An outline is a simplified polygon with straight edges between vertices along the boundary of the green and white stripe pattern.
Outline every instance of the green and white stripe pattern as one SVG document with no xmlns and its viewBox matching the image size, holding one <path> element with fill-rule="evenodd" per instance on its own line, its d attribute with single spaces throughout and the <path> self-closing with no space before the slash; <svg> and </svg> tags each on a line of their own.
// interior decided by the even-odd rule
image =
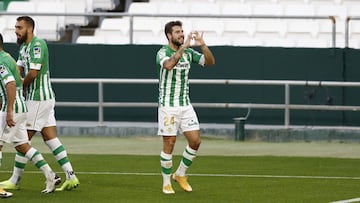
<svg viewBox="0 0 360 203">
<path fill-rule="evenodd" d="M 176 65 L 172 70 L 168 70 L 162 67 L 164 61 L 168 59 L 177 52 L 175 52 L 167 45 L 161 48 L 157 53 L 156 62 L 158 68 L 159 74 L 159 106 L 169 106 L 173 107 L 184 106 L 190 105 L 189 90 L 189 72 L 191 67 L 191 63 L 199 63 L 202 56 L 202 54 L 190 48 L 185 50 L 182 57 Z"/>
<path fill-rule="evenodd" d="M 27 112 L 27 108 L 23 97 L 22 83 L 19 74 L 17 70 L 17 66 L 15 60 L 7 53 L 1 50 L 0 55 L 0 76 L 1 80 L 0 87 L 0 93 L 2 101 L 1 113 L 2 112 L 6 112 L 8 100 L 8 98 L 6 90 L 6 84 L 10 82 L 15 81 L 16 85 L 16 95 L 14 105 L 14 112 L 17 113 L 23 113 Z"/>
<path fill-rule="evenodd" d="M 34 69 L 39 71 L 37 76 L 32 83 L 27 89 L 26 95 L 28 100 L 44 101 L 45 100 L 54 99 L 55 97 L 51 84 L 50 80 L 49 63 L 49 57 L 48 48 L 46 42 L 42 39 L 34 37 L 29 44 L 22 44 L 19 51 L 19 57 L 17 63 L 20 66 L 24 67 L 24 71 L 25 75 L 31 70 L 29 69 Z"/>
</svg>

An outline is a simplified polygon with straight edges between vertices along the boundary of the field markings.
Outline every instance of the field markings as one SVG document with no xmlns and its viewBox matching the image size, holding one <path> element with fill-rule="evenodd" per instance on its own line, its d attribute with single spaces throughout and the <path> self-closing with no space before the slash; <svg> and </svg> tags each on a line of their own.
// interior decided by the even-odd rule
<svg viewBox="0 0 360 203">
<path fill-rule="evenodd" d="M 332 202 L 329 203 L 347 203 L 360 202 L 360 198 L 355 198 L 351 199 L 343 200 Z"/>
<path fill-rule="evenodd" d="M 352 177 L 320 176 L 301 176 L 279 175 L 261 175 L 239 174 L 193 174 L 189 173 L 188 176 L 209 177 L 234 177 L 255 178 L 279 178 L 300 179 L 331 179 L 352 180 L 360 180 L 360 177 Z M 151 173 L 129 172 L 95 172 L 97 171 L 91 172 L 81 172 L 77 171 L 76 174 L 105 175 L 127 175 L 148 176 L 158 176 L 162 174 L 160 173 Z M 43 172 L 37 171 L 26 171 L 26 173 L 32 173 L 34 174 L 41 173 Z M 12 171 L 0 171 L 0 173 L 12 173 Z M 56 173 L 60 173 L 62 172 L 58 172 Z"/>
</svg>

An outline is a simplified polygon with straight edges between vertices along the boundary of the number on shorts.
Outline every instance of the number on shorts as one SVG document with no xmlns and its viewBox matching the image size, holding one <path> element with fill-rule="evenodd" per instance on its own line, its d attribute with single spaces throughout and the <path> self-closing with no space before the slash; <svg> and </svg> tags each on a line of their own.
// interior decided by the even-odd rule
<svg viewBox="0 0 360 203">
<path fill-rule="evenodd" d="M 167 115 L 164 119 L 164 126 L 174 125 L 175 121 L 174 123 L 174 116 L 168 117 Z"/>
</svg>

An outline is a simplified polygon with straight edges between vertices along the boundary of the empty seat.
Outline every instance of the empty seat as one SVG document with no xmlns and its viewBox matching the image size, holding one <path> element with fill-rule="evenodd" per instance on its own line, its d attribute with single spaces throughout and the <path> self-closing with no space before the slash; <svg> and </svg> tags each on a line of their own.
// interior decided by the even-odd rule
<svg viewBox="0 0 360 203">
<path fill-rule="evenodd" d="M 87 1 L 88 0 L 75 0 L 77 1 L 71 0 L 61 0 L 65 3 L 66 13 L 84 13 L 91 12 L 92 10 L 92 5 L 88 4 Z M 84 26 L 88 24 L 89 22 L 89 17 L 85 16 L 66 16 L 65 19 L 65 24 L 68 25 Z"/>
<path fill-rule="evenodd" d="M 286 5 L 284 9 L 284 15 L 289 16 L 314 16 L 315 14 L 315 8 L 313 5 L 303 4 L 288 4 L 290 5 Z"/>
<path fill-rule="evenodd" d="M 241 37 L 237 38 L 233 38 L 232 41 L 232 45 L 235 46 L 263 46 L 264 44 L 263 40 L 262 39 L 246 37 Z"/>
<path fill-rule="evenodd" d="M 278 38 L 268 38 L 264 40 L 264 46 L 269 47 L 296 47 L 296 41 L 294 39 Z"/>
<path fill-rule="evenodd" d="M 224 22 L 224 27 L 223 36 L 228 37 L 234 38 L 239 37 L 253 37 L 256 31 L 256 24 L 254 20 L 250 19 L 229 19 Z"/>
<path fill-rule="evenodd" d="M 156 14 L 158 13 L 158 9 L 157 5 L 158 5 L 157 3 L 145 2 L 132 2 L 129 7 L 128 12 L 128 13 L 133 14 Z"/>
<path fill-rule="evenodd" d="M 114 34 L 120 36 L 120 35 L 127 36 L 129 35 L 130 23 L 130 22 L 129 18 L 125 17 L 127 18 L 104 18 L 101 23 L 99 28 L 97 29 L 110 34 L 108 35 L 112 35 Z"/>
<path fill-rule="evenodd" d="M 76 43 L 81 44 L 104 44 L 105 42 L 105 38 L 100 36 L 79 36 L 76 41 Z"/>
<path fill-rule="evenodd" d="M 313 20 L 293 20 L 288 22 L 287 31 L 287 36 L 290 38 L 316 38 L 319 32 L 319 25 L 317 21 Z"/>
<path fill-rule="evenodd" d="M 195 31 L 204 32 L 202 33 L 206 36 L 212 37 L 221 36 L 223 32 L 224 26 L 223 22 L 221 20 L 215 19 L 202 18 L 196 19 L 196 18 L 192 20 L 192 30 Z"/>
<path fill-rule="evenodd" d="M 192 14 L 198 14 L 215 15 L 219 15 L 221 12 L 219 4 L 211 3 L 206 3 L 200 2 L 202 3 L 193 2 L 195 3 L 189 3 L 189 13 Z"/>
<path fill-rule="evenodd" d="M 178 2 L 165 2 L 158 4 L 158 13 L 161 14 L 169 14 L 173 15 L 180 14 L 188 14 L 189 12 L 188 5 L 183 3 Z"/>
<path fill-rule="evenodd" d="M 114 9 L 116 5 L 114 1 L 115 0 L 92 0 L 92 6 L 94 10 L 110 10 Z"/>
<path fill-rule="evenodd" d="M 253 7 L 253 12 L 251 12 L 255 15 L 283 15 L 283 5 L 279 4 L 258 4 Z"/>
<path fill-rule="evenodd" d="M 221 14 L 228 15 L 251 15 L 252 13 L 252 6 L 248 4 L 233 3 L 223 4 L 221 11 Z"/>
<path fill-rule="evenodd" d="M 257 20 L 256 23 L 256 29 L 255 36 L 259 38 L 259 37 L 262 38 L 264 37 L 269 38 L 274 38 L 279 37 L 283 38 L 286 34 L 287 32 L 287 23 L 285 20 L 275 19 L 264 19 L 260 20 Z"/>
<path fill-rule="evenodd" d="M 65 17 L 63 16 L 35 16 L 36 20 L 37 34 L 38 36 L 47 40 L 54 41 L 55 41 L 59 40 L 61 36 L 61 32 L 65 29 Z M 65 13 L 66 9 L 65 7 L 65 3 L 61 2 L 50 1 L 48 2 L 39 2 L 37 3 L 36 12 L 39 13 Z"/>
<path fill-rule="evenodd" d="M 296 47 L 303 48 L 327 48 L 331 47 L 331 41 L 329 41 L 325 39 L 307 38 L 301 39 L 303 38 L 298 38 L 297 40 Z"/>
</svg>

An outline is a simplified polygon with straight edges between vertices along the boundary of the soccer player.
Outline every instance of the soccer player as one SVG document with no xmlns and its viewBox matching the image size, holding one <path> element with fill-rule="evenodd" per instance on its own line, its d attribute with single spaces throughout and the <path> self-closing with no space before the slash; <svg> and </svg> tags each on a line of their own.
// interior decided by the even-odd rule
<svg viewBox="0 0 360 203">
<path fill-rule="evenodd" d="M 79 181 L 74 172 L 71 164 L 67 156 L 67 152 L 57 136 L 56 129 L 56 124 L 54 108 L 55 104 L 55 96 L 51 86 L 49 67 L 49 56 L 47 44 L 44 40 L 39 38 L 34 35 L 35 22 L 30 16 L 22 16 L 17 18 L 15 28 L 15 32 L 17 36 L 17 42 L 20 46 L 17 64 L 19 66 L 20 72 L 24 77 L 23 81 L 23 85 L 26 97 L 26 104 L 28 108 L 27 120 L 26 124 L 29 140 L 34 136 L 36 132 L 40 132 L 45 143 L 49 148 L 66 175 L 66 180 L 61 187 L 56 189 L 57 191 L 68 190 L 78 187 Z M 27 161 L 22 154 L 17 153 L 15 157 L 15 161 L 13 173 L 10 179 L 0 183 L 0 187 L 7 189 L 18 189 L 21 177 L 24 171 L 25 165 Z"/>
<path fill-rule="evenodd" d="M 185 40 L 181 21 L 170 21 L 165 26 L 165 34 L 168 40 L 168 45 L 163 46 L 157 53 L 156 62 L 159 76 L 158 133 L 163 139 L 163 147 L 160 156 L 160 161 L 163 180 L 162 192 L 166 194 L 174 194 L 175 192 L 172 187 L 171 182 L 171 174 L 173 180 L 179 183 L 182 189 L 188 192 L 192 192 L 192 188 L 187 181 L 186 171 L 192 163 L 195 157 L 201 142 L 200 137 L 200 130 L 197 116 L 190 102 L 189 93 L 189 80 L 188 76 L 190 71 L 191 63 L 196 63 L 203 66 L 208 65 L 214 65 L 215 61 L 214 56 L 203 40 L 202 33 L 196 32 L 190 32 Z M 185 148 L 182 159 L 179 166 L 174 174 L 172 174 L 172 155 L 178 131 L 182 132 L 187 140 L 188 144 Z M 192 46 L 199 46 L 202 53 L 190 48 Z M 190 44 L 191 40 L 195 43 Z"/>
<path fill-rule="evenodd" d="M 0 116 L 0 148 L 1 150 L 4 143 L 12 143 L 20 156 L 29 159 L 37 168 L 41 170 L 46 178 L 46 188 L 41 192 L 46 193 L 50 193 L 54 191 L 57 184 L 61 181 L 52 170 L 43 157 L 42 154 L 29 144 L 28 135 L 26 129 L 27 108 L 23 96 L 23 91 L 22 84 L 15 60 L 7 53 L 3 49 L 3 38 L 1 34 L 0 35 L 0 94 L 2 97 Z M 13 195 L 4 191 L 0 195 L 2 197 L 7 197 Z"/>
</svg>

